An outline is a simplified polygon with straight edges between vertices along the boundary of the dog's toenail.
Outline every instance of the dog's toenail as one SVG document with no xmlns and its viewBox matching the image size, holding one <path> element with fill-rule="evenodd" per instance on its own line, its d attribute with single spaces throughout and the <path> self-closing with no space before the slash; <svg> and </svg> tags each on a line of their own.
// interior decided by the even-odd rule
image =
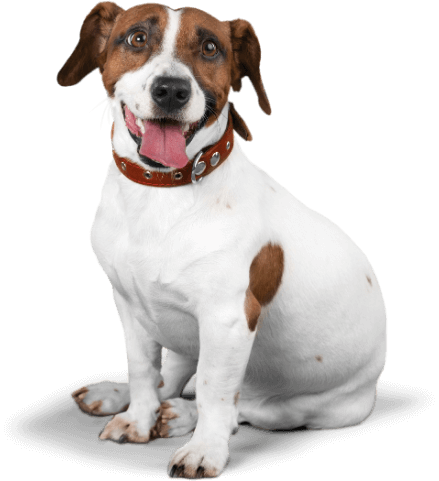
<svg viewBox="0 0 439 481">
<path fill-rule="evenodd" d="M 117 442 L 121 444 L 129 442 L 128 441 L 128 436 L 124 434 L 125 435 L 120 436 L 120 437 Z"/>
<path fill-rule="evenodd" d="M 199 466 L 196 472 L 195 478 L 197 479 L 205 477 L 204 476 L 204 468 L 205 467 Z"/>
<path fill-rule="evenodd" d="M 175 477 L 182 477 L 182 476 L 184 473 L 185 466 L 184 465 L 185 464 L 181 465 L 177 468 L 175 475 Z"/>
<path fill-rule="evenodd" d="M 175 472 L 177 468 L 177 465 L 173 465 L 171 469 L 169 475 L 171 476 L 169 477 L 174 477 Z"/>
</svg>

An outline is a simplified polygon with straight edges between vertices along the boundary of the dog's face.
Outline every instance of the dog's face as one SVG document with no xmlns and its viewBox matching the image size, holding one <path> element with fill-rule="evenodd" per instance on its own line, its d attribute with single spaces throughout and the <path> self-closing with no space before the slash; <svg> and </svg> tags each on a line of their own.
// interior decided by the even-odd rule
<svg viewBox="0 0 439 481">
<path fill-rule="evenodd" d="M 188 162 L 187 149 L 193 139 L 214 124 L 226 105 L 230 88 L 240 90 L 242 77 L 248 75 L 258 95 L 260 107 L 269 115 L 270 106 L 262 84 L 259 68 L 261 54 L 258 40 L 251 25 L 243 20 L 221 22 L 203 11 L 191 8 L 184 8 L 175 11 L 165 6 L 154 4 L 141 5 L 125 11 L 113 3 L 105 2 L 97 5 L 85 19 L 77 47 L 58 75 L 58 82 L 62 85 L 74 85 L 95 68 L 99 67 L 106 90 L 112 104 L 116 125 L 123 125 L 124 134 L 130 137 L 141 161 L 153 168 L 181 168 Z M 248 141 L 251 137 L 246 125 L 232 107 L 235 130 Z"/>
</svg>

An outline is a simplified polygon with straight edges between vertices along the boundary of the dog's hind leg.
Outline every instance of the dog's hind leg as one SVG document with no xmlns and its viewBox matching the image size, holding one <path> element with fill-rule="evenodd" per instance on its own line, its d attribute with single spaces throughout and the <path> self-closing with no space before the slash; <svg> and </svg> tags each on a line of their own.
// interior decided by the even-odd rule
<svg viewBox="0 0 439 481">
<path fill-rule="evenodd" d="M 127 410 L 130 402 L 129 383 L 118 383 L 105 381 L 85 386 L 72 393 L 73 398 L 83 412 L 95 416 L 106 416 L 118 414 Z M 161 372 L 163 382 L 159 384 L 159 396 L 162 401 L 172 398 L 179 397 L 184 387 L 196 370 L 197 360 L 186 358 L 172 351 L 168 350 L 167 357 Z"/>
<path fill-rule="evenodd" d="M 168 350 L 166 358 L 161 370 L 161 375 L 163 380 L 163 384 L 159 390 L 159 395 L 161 402 L 171 398 L 178 398 L 186 384 L 195 373 L 197 368 L 197 364 L 198 360 L 186 357 L 176 353 L 174 351 Z"/>
<path fill-rule="evenodd" d="M 159 409 L 159 416 L 156 424 L 152 431 L 154 437 L 168 437 L 181 436 L 190 432 L 195 428 L 198 417 L 197 407 L 195 401 L 180 398 L 183 389 L 189 380 L 196 371 L 197 367 L 197 360 L 182 356 L 168 349 L 167 356 L 162 368 L 161 373 L 163 380 L 163 385 L 159 390 L 161 405 Z"/>
</svg>

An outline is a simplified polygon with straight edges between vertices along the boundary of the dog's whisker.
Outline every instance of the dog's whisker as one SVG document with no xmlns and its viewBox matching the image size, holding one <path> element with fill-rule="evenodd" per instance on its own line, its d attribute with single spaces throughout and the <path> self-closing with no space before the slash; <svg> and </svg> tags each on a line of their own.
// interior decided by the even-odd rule
<svg viewBox="0 0 439 481">
<path fill-rule="evenodd" d="M 109 111 L 108 104 L 105 107 L 103 113 L 102 111 L 101 123 L 99 125 L 99 130 L 102 130 L 102 125 L 104 122 L 105 112 L 108 112 Z"/>
<path fill-rule="evenodd" d="M 107 119 L 108 125 L 111 125 L 111 116 L 109 107 L 107 103 L 104 108 L 103 112 L 102 113 L 101 120 L 99 124 L 99 130 L 102 130 L 102 125 L 104 122 L 105 112 L 107 112 Z M 93 112 L 94 108 L 95 109 L 104 103 L 109 101 L 107 97 L 105 97 L 105 98 L 92 108 L 89 113 Z"/>
<path fill-rule="evenodd" d="M 107 106 L 108 104 L 108 99 L 106 96 L 105 98 L 96 104 L 89 112 L 90 113 L 91 113 L 97 109 L 99 107 L 105 102 L 107 102 Z"/>
</svg>

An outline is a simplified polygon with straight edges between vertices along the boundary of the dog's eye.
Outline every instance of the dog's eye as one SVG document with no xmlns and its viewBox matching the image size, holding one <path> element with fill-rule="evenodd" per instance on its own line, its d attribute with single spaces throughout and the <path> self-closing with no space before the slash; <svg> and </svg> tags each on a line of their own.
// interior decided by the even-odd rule
<svg viewBox="0 0 439 481">
<path fill-rule="evenodd" d="M 140 48 L 145 46 L 147 42 L 147 35 L 143 32 L 139 31 L 130 35 L 127 39 L 128 44 L 137 48 Z"/>
<path fill-rule="evenodd" d="M 202 47 L 202 52 L 204 56 L 211 58 L 216 56 L 218 52 L 218 50 L 217 46 L 214 42 L 210 40 L 207 40 L 203 42 Z"/>
</svg>

